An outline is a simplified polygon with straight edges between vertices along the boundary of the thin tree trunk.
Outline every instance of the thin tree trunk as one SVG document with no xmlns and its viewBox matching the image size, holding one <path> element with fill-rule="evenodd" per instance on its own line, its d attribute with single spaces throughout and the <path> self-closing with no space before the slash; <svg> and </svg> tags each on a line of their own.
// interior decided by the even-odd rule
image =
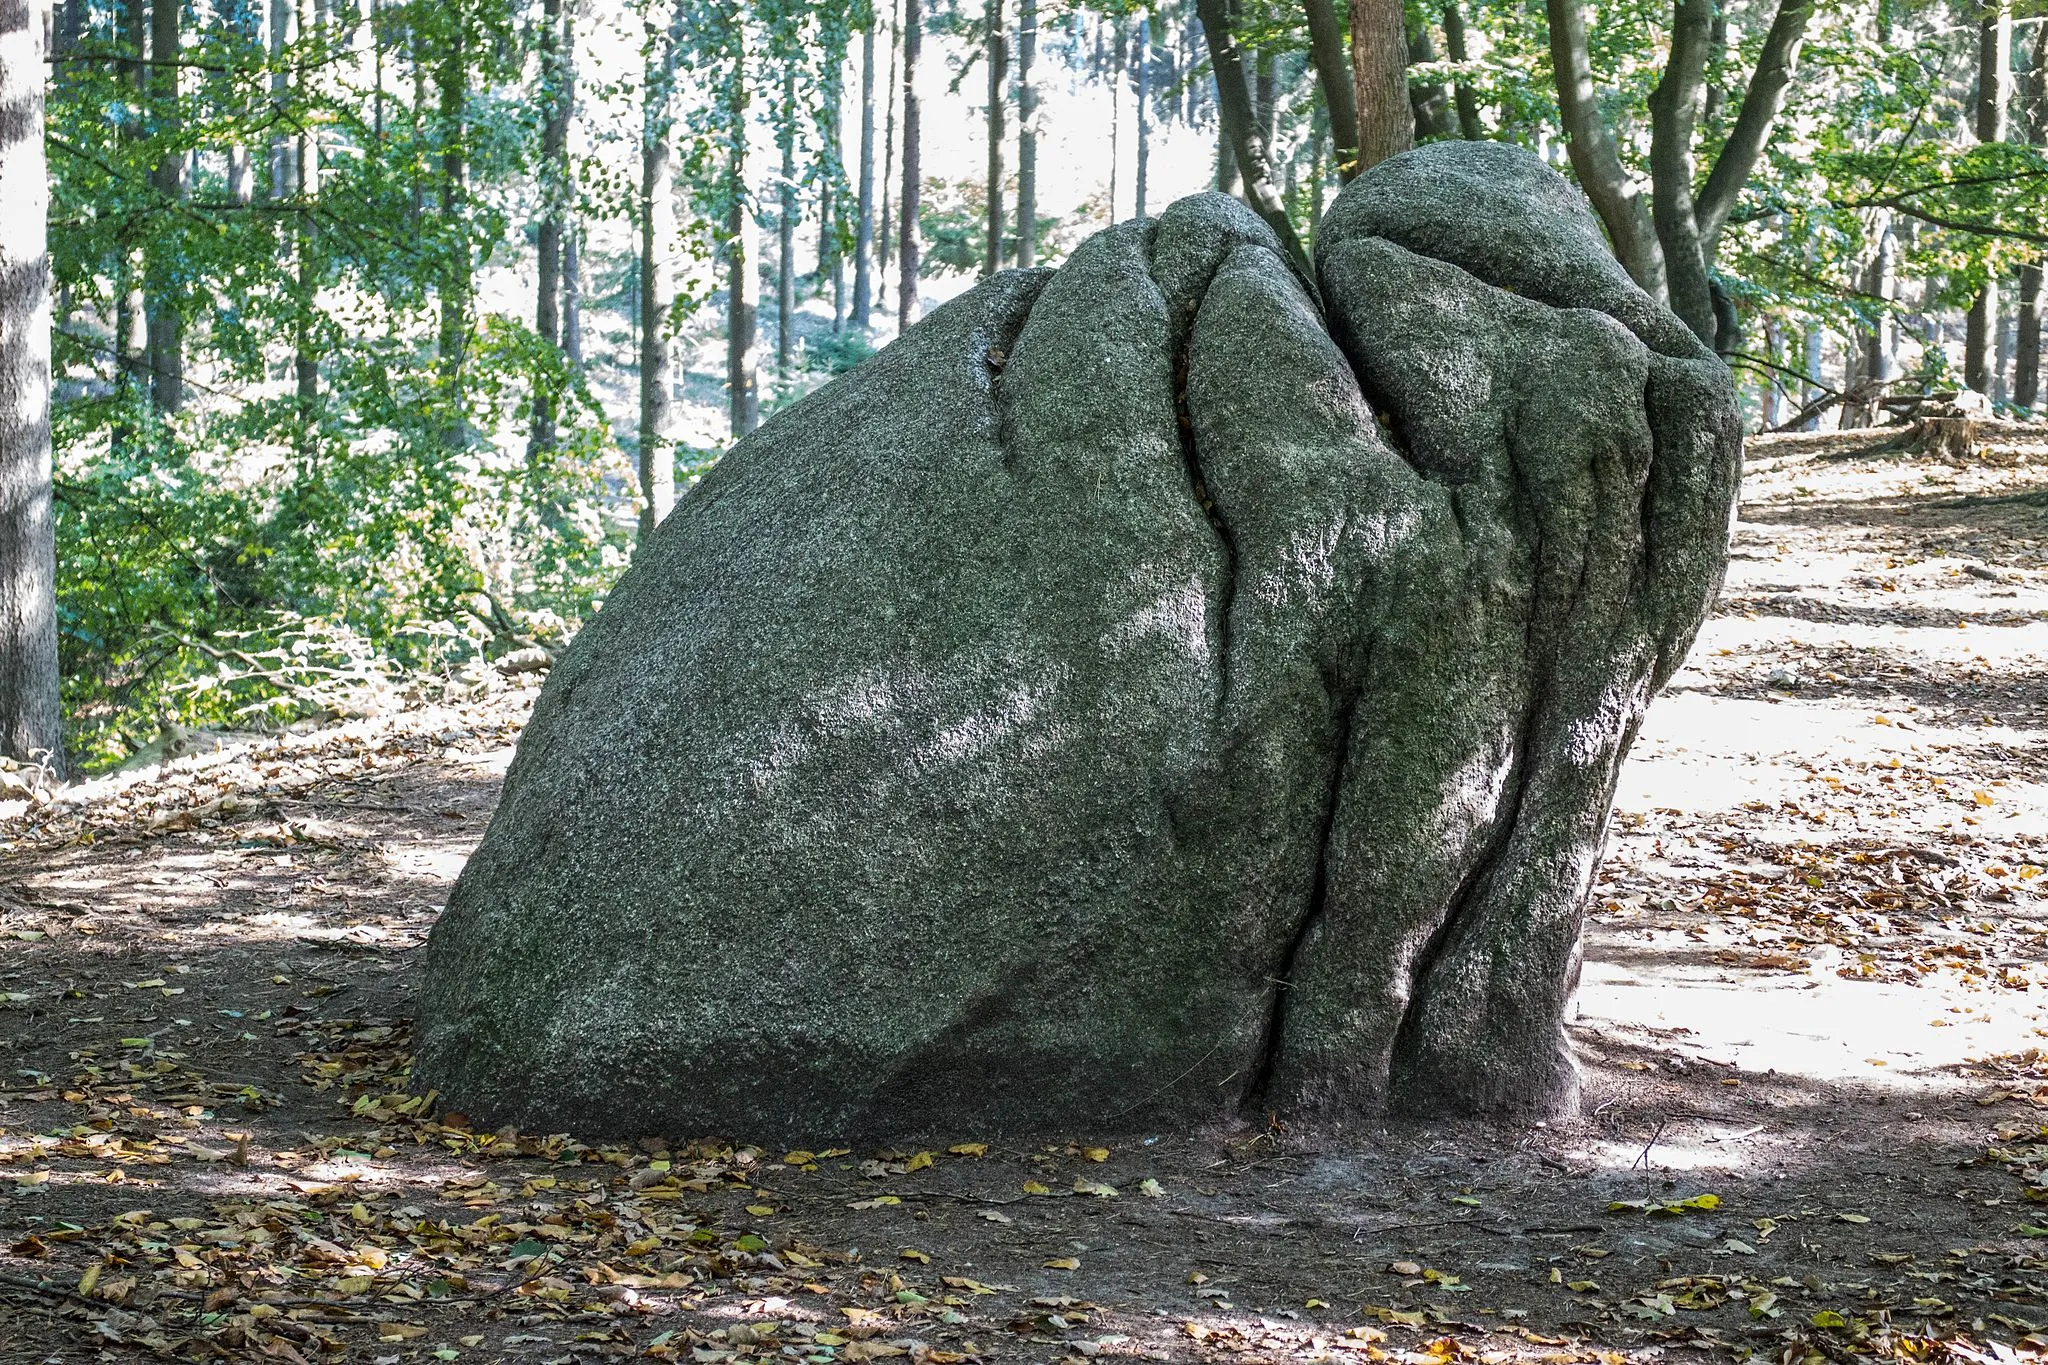
<svg viewBox="0 0 2048 1365">
<path fill-rule="evenodd" d="M 2040 261 L 2024 265 L 2020 279 L 2020 294 L 2015 359 L 2014 401 L 2017 406 L 2032 412 L 2040 401 L 2041 313 L 2044 273 Z M 2022 99 L 2022 115 L 2028 143 L 2038 149 L 2048 142 L 2048 23 L 2035 26 L 2035 38 Z"/>
<path fill-rule="evenodd" d="M 1254 63 L 1256 116 L 1269 159 L 1277 154 L 1280 105 L 1277 53 L 1269 48 L 1258 50 Z"/>
<path fill-rule="evenodd" d="M 1668 296 L 1662 252 L 1641 190 L 1623 166 L 1614 140 L 1600 112 L 1591 69 L 1586 25 L 1581 0 L 1547 0 L 1550 46 L 1555 85 L 1570 161 L 1581 187 L 1606 230 L 1613 253 L 1638 285 L 1660 301 Z"/>
<path fill-rule="evenodd" d="M 274 127 L 269 148 L 271 198 L 285 200 L 295 192 L 294 172 L 296 161 L 292 140 L 283 130 L 288 127 L 287 110 L 291 88 L 291 75 L 286 65 L 290 49 L 298 43 L 298 18 L 295 0 L 270 0 L 270 82 Z M 131 5 L 140 5 L 147 0 L 129 0 Z"/>
<path fill-rule="evenodd" d="M 1211 58 L 1221 122 L 1243 178 L 1246 202 L 1274 229 L 1291 264 L 1306 285 L 1313 287 L 1315 272 L 1272 179 L 1267 149 L 1255 119 L 1241 57 L 1224 0 L 1197 0 Z"/>
<path fill-rule="evenodd" d="M 580 266 L 580 227 L 573 213 L 567 219 L 563 252 L 562 320 L 564 353 L 572 367 L 580 371 L 584 362 L 582 335 L 582 290 Z"/>
<path fill-rule="evenodd" d="M 299 199 L 294 213 L 296 270 L 293 337 L 296 416 L 296 446 L 302 458 L 310 458 L 317 448 L 319 391 L 317 361 L 314 351 L 312 333 L 317 304 L 317 225 L 312 210 L 320 189 L 319 147 L 310 124 L 302 127 L 296 139 L 294 177 Z M 308 104 L 310 73 L 302 67 L 298 80 L 301 106 Z M 300 14 L 301 32 L 308 30 L 308 15 Z M 316 38 L 322 35 L 317 19 L 310 27 Z"/>
<path fill-rule="evenodd" d="M 147 311 L 143 290 L 144 269 L 139 250 L 130 244 L 124 231 L 116 263 L 114 287 L 116 303 L 114 339 L 117 384 L 129 397 L 148 393 L 148 348 Z M 122 121 L 120 139 L 132 143 L 142 138 L 142 113 L 146 106 L 147 76 L 146 54 L 149 27 L 148 0 L 125 0 L 121 12 L 121 83 L 130 101 L 129 117 Z M 125 425 L 113 433 L 117 448 L 127 435 Z"/>
<path fill-rule="evenodd" d="M 373 73 L 373 114 L 372 123 L 373 141 L 381 147 L 385 139 L 385 112 L 386 94 L 383 57 L 384 35 L 383 0 L 370 0 L 369 15 L 369 35 Z"/>
<path fill-rule="evenodd" d="M 1485 134 L 1480 115 L 1477 93 L 1469 77 L 1462 74 L 1457 80 L 1455 100 L 1460 136 L 1467 140 L 1482 140 Z M 1462 65 L 1471 62 L 1466 26 L 1461 4 L 1454 1 L 1443 7 L 1442 14 L 1448 54 L 1451 60 Z"/>
<path fill-rule="evenodd" d="M 794 66 L 785 66 L 782 88 L 783 105 L 778 136 L 780 147 L 780 185 L 778 199 L 777 353 L 776 364 L 778 376 L 786 378 L 791 369 L 794 339 L 795 298 L 795 247 L 798 200 L 795 183 L 796 172 L 795 155 L 796 91 Z"/>
<path fill-rule="evenodd" d="M 1409 94 L 1415 118 L 1415 135 L 1417 140 L 1446 138 L 1452 134 L 1451 103 L 1448 92 L 1440 81 L 1427 84 L 1411 84 Z M 1407 35 L 1410 65 L 1434 64 L 1438 59 L 1432 34 L 1426 22 Z"/>
<path fill-rule="evenodd" d="M 2023 267 L 2021 272 L 2015 364 L 2014 401 L 2017 406 L 2030 411 L 2038 405 L 2040 396 L 2041 312 L 2044 273 L 2041 263 L 2035 262 Z"/>
<path fill-rule="evenodd" d="M 549 345 L 560 345 L 560 284 L 566 186 L 567 101 L 561 47 L 563 0 L 543 0 L 540 40 L 541 105 L 542 111 L 540 182 L 541 211 L 537 234 L 537 288 L 535 310 L 536 332 Z M 536 408 L 536 442 L 544 415 Z"/>
<path fill-rule="evenodd" d="M 1118 221 L 1121 157 L 1121 119 L 1126 56 L 1123 18 L 1119 16 L 1112 20 L 1116 34 L 1111 60 L 1112 77 L 1109 83 L 1111 99 L 1110 154 L 1110 171 L 1108 193 L 1108 220 L 1111 225 Z"/>
<path fill-rule="evenodd" d="M 919 278 L 921 263 L 920 203 L 921 199 L 920 132 L 920 102 L 916 88 L 917 68 L 921 50 L 922 30 L 922 0 L 903 0 L 903 172 L 899 217 L 900 247 L 899 330 L 906 330 L 917 320 Z"/>
<path fill-rule="evenodd" d="M 2011 80 L 2010 60 L 2012 21 L 2010 0 L 1985 0 L 1979 30 L 1978 96 L 1975 113 L 1975 133 L 1980 143 L 2002 142 L 2007 138 Z M 1995 384 L 1995 339 L 1998 323 L 1998 280 L 1988 278 L 1969 309 L 1966 330 L 1964 376 L 1967 386 L 1989 397 Z"/>
<path fill-rule="evenodd" d="M 992 274 L 1003 267 L 1004 243 L 1004 150 L 1008 71 L 1007 31 L 1002 0 L 985 0 L 984 17 L 988 64 L 986 240 L 984 275 Z"/>
<path fill-rule="evenodd" d="M 543 0 L 542 32 L 540 36 L 542 123 L 541 165 L 538 179 L 542 203 L 537 235 L 538 278 L 535 305 L 536 332 L 545 344 L 559 348 L 562 341 L 561 313 L 563 257 L 570 198 L 568 147 L 571 91 L 566 48 L 571 22 L 563 0 Z M 529 444 L 529 457 L 551 450 L 556 442 L 556 404 L 548 384 L 540 384 L 534 397 Z"/>
<path fill-rule="evenodd" d="M 1135 217 L 1142 221 L 1148 216 L 1148 192 L 1151 84 L 1151 30 L 1149 14 L 1140 14 L 1137 31 Z"/>
<path fill-rule="evenodd" d="M 876 53 L 875 29 L 879 20 L 872 19 L 862 34 L 861 99 L 861 122 L 852 321 L 855 328 L 863 331 L 870 326 L 873 301 L 873 260 L 875 241 L 875 145 L 874 68 Z"/>
<path fill-rule="evenodd" d="M 886 89 L 885 130 L 883 144 L 884 159 L 879 232 L 877 238 L 879 267 L 886 276 L 892 261 L 893 245 L 891 212 L 897 142 L 896 127 L 899 89 L 898 62 L 904 0 L 897 0 L 894 10 L 894 23 L 890 34 L 888 79 Z"/>
<path fill-rule="evenodd" d="M 1888 211 L 1881 211 L 1876 227 L 1877 243 L 1866 278 L 1866 290 L 1881 301 L 1876 318 L 1867 336 L 1864 369 L 1866 378 L 1875 381 L 1889 381 L 1897 375 L 1897 319 L 1890 305 L 1896 301 L 1898 292 L 1897 239 Z"/>
<path fill-rule="evenodd" d="M 445 46 L 436 74 L 438 113 L 442 143 L 439 192 L 439 210 L 447 239 L 452 245 L 440 290 L 439 360 L 449 412 L 446 441 L 452 446 L 466 446 L 468 439 L 465 377 L 472 282 L 472 266 L 463 216 L 466 209 L 466 129 L 467 53 L 463 31 L 458 24 L 445 37 Z"/>
<path fill-rule="evenodd" d="M 1038 97 L 1034 76 L 1038 29 L 1037 0 L 1019 0 L 1018 53 L 1018 179 L 1016 264 L 1021 268 L 1035 268 L 1036 258 L 1037 214 L 1037 119 Z"/>
<path fill-rule="evenodd" d="M 735 439 L 754 431 L 759 423 L 758 330 L 760 268 L 757 218 L 749 180 L 748 123 L 751 93 L 747 82 L 748 56 L 744 4 L 730 5 L 733 38 L 733 66 L 725 94 L 728 131 L 728 179 L 727 254 L 728 336 L 727 359 L 730 433 Z"/>
<path fill-rule="evenodd" d="M 1651 152 L 1653 220 L 1665 266 L 1670 307 L 1704 343 L 1714 345 L 1717 325 L 1709 272 L 1696 214 L 1694 140 L 1704 89 L 1704 75 L 1715 0 L 1676 0 L 1671 49 L 1661 81 L 1651 95 L 1652 140 Z"/>
<path fill-rule="evenodd" d="M 55 594 L 55 560 L 52 485 L 50 310 L 47 229 L 49 194 L 43 137 L 47 8 L 38 0 L 0 0 L 0 107 L 8 114 L 0 123 L 0 754 L 19 761 L 45 761 L 61 776 L 64 766 Z"/>
<path fill-rule="evenodd" d="M 1304 0 L 1303 6 L 1309 31 L 1311 52 L 1328 117 L 1338 175 L 1346 183 L 1356 174 L 1359 138 L 1355 94 L 1349 57 L 1345 50 L 1345 36 L 1332 0 Z"/>
<path fill-rule="evenodd" d="M 644 541 L 671 511 L 674 499 L 673 372 L 669 329 L 675 298 L 672 256 L 676 232 L 672 155 L 673 129 L 673 89 L 677 55 L 676 25 L 662 31 L 649 19 L 643 28 L 647 50 L 641 148 L 639 309 L 640 321 L 638 469 L 641 497 L 639 533 Z"/>
<path fill-rule="evenodd" d="M 1415 135 L 1414 117 L 1407 86 L 1408 47 L 1405 26 L 1405 10 L 1401 0 L 1349 0 L 1352 75 L 1359 142 L 1359 171 L 1363 171 L 1412 147 Z"/>
</svg>

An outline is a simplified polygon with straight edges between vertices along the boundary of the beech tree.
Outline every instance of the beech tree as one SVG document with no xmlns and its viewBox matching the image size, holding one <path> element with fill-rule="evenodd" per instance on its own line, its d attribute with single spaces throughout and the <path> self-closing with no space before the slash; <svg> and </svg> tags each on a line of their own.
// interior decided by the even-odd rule
<svg viewBox="0 0 2048 1365">
<path fill-rule="evenodd" d="M 0 0 L 0 755 L 23 761 L 43 760 L 62 771 L 64 757 L 60 713 L 55 586 L 55 543 L 52 498 L 50 271 L 47 244 L 49 192 L 44 149 L 45 34 L 50 15 L 45 0 Z"/>
</svg>

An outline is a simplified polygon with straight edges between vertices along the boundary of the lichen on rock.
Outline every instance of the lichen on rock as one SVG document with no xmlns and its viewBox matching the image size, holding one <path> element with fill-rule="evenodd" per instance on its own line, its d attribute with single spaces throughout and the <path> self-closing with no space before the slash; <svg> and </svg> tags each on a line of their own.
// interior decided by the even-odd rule
<svg viewBox="0 0 2048 1365">
<path fill-rule="evenodd" d="M 1382 164 L 1348 186 L 1318 230 L 1316 295 L 1290 271 L 1268 230 L 1235 200 L 1205 194 L 1094 236 L 1060 270 L 998 274 L 741 442 L 681 501 L 549 677 L 490 828 L 428 944 L 420 1075 L 481 1121 L 587 1132 L 725 1132 L 754 1138 L 1132 1127 L 1258 1107 L 1329 1120 L 1403 1109 L 1554 1113 L 1576 1095 L 1563 1023 L 1615 775 L 1647 703 L 1684 654 L 1718 583 L 1741 451 L 1728 371 L 1612 262 L 1578 194 L 1532 156 L 1498 144 L 1437 143 Z"/>
</svg>

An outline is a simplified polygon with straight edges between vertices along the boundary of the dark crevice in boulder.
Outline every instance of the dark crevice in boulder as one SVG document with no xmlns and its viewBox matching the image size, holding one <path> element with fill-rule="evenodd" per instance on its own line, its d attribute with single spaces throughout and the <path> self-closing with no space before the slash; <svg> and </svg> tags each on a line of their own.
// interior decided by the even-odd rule
<svg viewBox="0 0 2048 1365">
<path fill-rule="evenodd" d="M 1014 422 L 1014 403 L 1003 381 L 1004 371 L 1030 318 L 1039 297 L 1056 272 L 1048 267 L 1025 272 L 1014 272 L 1028 275 L 1022 306 L 1000 316 L 992 328 L 977 333 L 981 361 L 988 374 L 988 387 L 994 437 L 1002 468 L 1012 471 L 1016 432 Z"/>
<path fill-rule="evenodd" d="M 1331 848 L 1337 825 L 1348 769 L 1357 698 L 1356 692 L 1340 702 L 1334 690 L 1331 696 L 1335 722 L 1330 771 L 1319 814 L 1314 877 L 1305 910 L 1294 927 L 1272 989 L 1265 1034 L 1255 1060 L 1253 1073 L 1243 1093 L 1245 1106 L 1256 1107 L 1267 1102 L 1276 1070 L 1285 1047 L 1288 999 L 1304 950 L 1325 916 L 1330 890 Z"/>
</svg>

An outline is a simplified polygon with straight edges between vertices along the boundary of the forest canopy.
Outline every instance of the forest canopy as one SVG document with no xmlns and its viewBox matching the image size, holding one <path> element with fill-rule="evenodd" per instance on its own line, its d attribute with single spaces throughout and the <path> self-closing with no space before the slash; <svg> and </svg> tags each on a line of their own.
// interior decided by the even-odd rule
<svg viewBox="0 0 2048 1365">
<path fill-rule="evenodd" d="M 268 724 L 347 707 L 355 687 L 542 658 L 599 604 L 641 535 L 730 442 L 995 268 L 1057 265 L 1086 234 L 1203 189 L 1235 190 L 1307 252 L 1324 208 L 1359 165 L 1409 142 L 1486 138 L 1526 146 L 1585 188 L 1620 259 L 1734 367 L 1749 427 L 1876 421 L 1885 395 L 1971 388 L 2014 412 L 2040 403 L 2040 258 L 2048 240 L 2048 21 L 2032 6 L 1894 0 L 1565 0 L 1436 4 L 998 0 L 438 0 L 60 0 L 50 23 L 47 97 L 58 626 L 69 761 L 88 768 L 122 761 L 174 726 Z"/>
</svg>

